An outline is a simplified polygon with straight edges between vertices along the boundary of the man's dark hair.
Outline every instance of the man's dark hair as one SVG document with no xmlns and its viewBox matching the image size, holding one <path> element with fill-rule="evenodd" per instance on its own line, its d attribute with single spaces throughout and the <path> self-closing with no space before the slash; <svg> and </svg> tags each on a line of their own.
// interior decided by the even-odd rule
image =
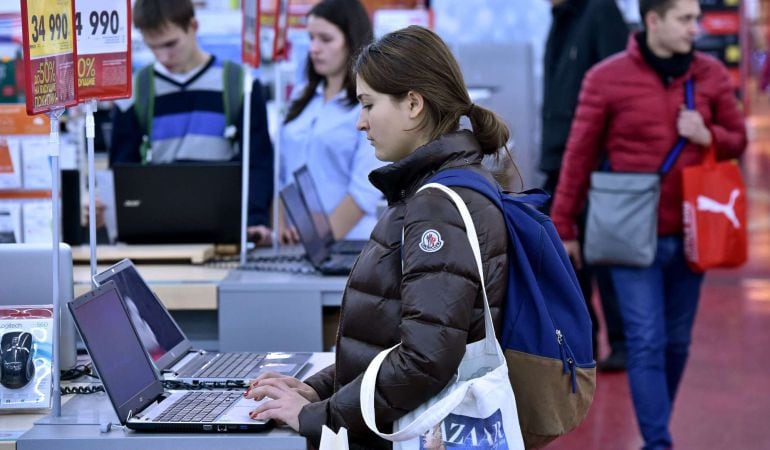
<svg viewBox="0 0 770 450">
<path fill-rule="evenodd" d="M 147 31 L 154 32 L 160 31 L 170 24 L 176 25 L 186 32 L 194 16 L 194 7 L 191 0 L 135 0 L 132 11 L 133 23 L 136 28 L 143 32 Z"/>
<path fill-rule="evenodd" d="M 659 16 L 663 17 L 669 10 L 673 8 L 677 0 L 639 0 L 639 8 L 642 25 L 645 25 L 645 17 L 648 12 L 652 11 L 656 12 Z"/>
</svg>

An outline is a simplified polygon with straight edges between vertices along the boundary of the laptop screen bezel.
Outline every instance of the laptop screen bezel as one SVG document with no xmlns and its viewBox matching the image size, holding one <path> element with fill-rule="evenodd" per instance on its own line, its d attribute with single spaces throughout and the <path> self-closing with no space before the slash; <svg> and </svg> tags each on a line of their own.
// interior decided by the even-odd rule
<svg viewBox="0 0 770 450">
<path fill-rule="evenodd" d="M 192 350 L 192 345 L 183 331 L 165 306 L 150 288 L 133 263 L 130 259 L 124 259 L 94 276 L 93 279 L 96 285 L 102 285 L 110 281 L 119 273 L 132 267 L 141 281 L 151 293 L 154 300 L 158 302 L 170 322 L 176 329 L 182 340 L 170 349 L 162 356 L 153 362 L 159 370 L 167 370 L 184 357 L 188 352 Z M 157 330 L 152 330 L 157 334 Z"/>
<path fill-rule="evenodd" d="M 333 232 L 329 218 L 325 211 L 314 180 L 306 164 L 292 172 L 299 191 L 305 203 L 307 210 L 310 214 L 316 233 L 323 242 L 325 247 L 331 247 L 335 242 Z M 316 204 L 321 208 L 319 212 L 322 220 L 326 229 L 325 234 L 317 227 L 310 205 L 311 201 Z"/>
<path fill-rule="evenodd" d="M 125 425 L 129 416 L 138 414 L 155 401 L 164 391 L 160 377 L 149 355 L 144 350 L 144 355 L 153 375 L 153 380 L 149 385 L 142 389 L 123 404 L 117 405 L 107 381 L 101 380 L 105 390 L 113 406 L 121 424 Z M 78 331 L 92 358 L 91 344 L 81 328 L 76 311 L 84 305 L 106 294 L 106 291 L 114 291 L 121 305 L 136 340 L 136 344 L 141 346 L 141 341 L 130 319 L 120 292 L 113 280 L 82 295 L 68 304 L 71 313 Z M 98 372 L 98 362 L 94 362 Z"/>
<path fill-rule="evenodd" d="M 312 222 L 312 218 L 309 210 L 303 199 L 296 183 L 292 183 L 281 189 L 280 196 L 283 204 L 291 222 L 295 224 L 300 220 L 306 220 L 311 222 L 312 232 L 313 236 L 308 236 L 300 231 L 299 226 L 297 229 L 299 236 L 309 260 L 316 268 L 320 267 L 321 263 L 328 258 L 329 254 L 328 247 L 318 234 Z"/>
</svg>

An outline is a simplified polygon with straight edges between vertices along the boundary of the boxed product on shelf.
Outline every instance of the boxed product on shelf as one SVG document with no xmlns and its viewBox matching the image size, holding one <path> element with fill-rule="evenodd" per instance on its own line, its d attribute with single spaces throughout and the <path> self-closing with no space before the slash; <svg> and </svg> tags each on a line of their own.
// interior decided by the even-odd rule
<svg viewBox="0 0 770 450">
<path fill-rule="evenodd" d="M 22 305 L 20 306 L 3 306 L 0 310 L 0 410 L 22 410 L 50 408 L 52 376 L 53 335 L 53 305 Z M 22 303 L 25 299 L 19 299 Z"/>
</svg>

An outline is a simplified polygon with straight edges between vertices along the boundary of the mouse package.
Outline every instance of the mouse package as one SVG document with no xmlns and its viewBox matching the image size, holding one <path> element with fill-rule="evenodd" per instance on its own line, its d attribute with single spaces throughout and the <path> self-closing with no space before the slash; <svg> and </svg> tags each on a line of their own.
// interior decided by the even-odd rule
<svg viewBox="0 0 770 450">
<path fill-rule="evenodd" d="M 53 340 L 53 305 L 30 305 L 28 306 L 5 306 L 0 309 L 0 410 L 21 410 L 50 408 L 51 397 Z"/>
</svg>

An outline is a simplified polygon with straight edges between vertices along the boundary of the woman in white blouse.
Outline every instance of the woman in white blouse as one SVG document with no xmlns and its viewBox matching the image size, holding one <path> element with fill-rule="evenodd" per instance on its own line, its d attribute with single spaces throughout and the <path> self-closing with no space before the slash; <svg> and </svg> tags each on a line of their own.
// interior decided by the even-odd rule
<svg viewBox="0 0 770 450">
<path fill-rule="evenodd" d="M 310 46 L 306 68 L 307 84 L 299 89 L 291 104 L 280 133 L 281 147 L 281 185 L 292 182 L 294 171 L 306 164 L 318 187 L 323 207 L 329 217 L 335 239 L 367 239 L 376 221 L 376 208 L 382 196 L 369 182 L 368 174 L 383 163 L 377 160 L 365 133 L 358 131 L 355 125 L 361 110 L 355 92 L 355 81 L 350 72 L 350 63 L 361 47 L 372 41 L 372 30 L 368 15 L 359 0 L 324 0 L 313 7 L 308 15 L 308 30 L 310 37 Z M 292 232 L 283 232 L 284 240 L 293 241 L 296 234 Z"/>
</svg>

